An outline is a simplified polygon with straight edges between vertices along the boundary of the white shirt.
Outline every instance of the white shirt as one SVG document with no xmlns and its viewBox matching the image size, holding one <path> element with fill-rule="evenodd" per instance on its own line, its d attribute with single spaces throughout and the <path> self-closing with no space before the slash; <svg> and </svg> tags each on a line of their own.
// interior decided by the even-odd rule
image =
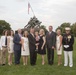
<svg viewBox="0 0 76 75">
<path fill-rule="evenodd" d="M 32 33 L 31 34 L 34 38 L 34 34 Z"/>
<path fill-rule="evenodd" d="M 51 32 L 53 31 L 49 31 L 49 34 L 53 33 Z"/>
<path fill-rule="evenodd" d="M 6 37 L 7 36 L 1 36 L 1 49 L 2 51 L 2 46 L 5 46 L 6 47 L 5 43 L 6 39 L 5 41 Z"/>
<path fill-rule="evenodd" d="M 22 35 L 20 34 L 18 34 L 21 39 Z"/>
</svg>

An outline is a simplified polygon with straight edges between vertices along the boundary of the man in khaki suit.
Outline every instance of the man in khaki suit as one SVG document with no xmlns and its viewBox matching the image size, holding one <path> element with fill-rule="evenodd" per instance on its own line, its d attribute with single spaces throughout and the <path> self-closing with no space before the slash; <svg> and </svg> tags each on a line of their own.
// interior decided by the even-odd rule
<svg viewBox="0 0 76 75">
<path fill-rule="evenodd" d="M 4 29 L 3 34 L 1 37 L 1 44 L 0 57 L 0 63 L 3 67 L 6 63 L 6 58 L 7 46 L 7 35 L 8 31 L 6 29 L 5 31 Z"/>
</svg>

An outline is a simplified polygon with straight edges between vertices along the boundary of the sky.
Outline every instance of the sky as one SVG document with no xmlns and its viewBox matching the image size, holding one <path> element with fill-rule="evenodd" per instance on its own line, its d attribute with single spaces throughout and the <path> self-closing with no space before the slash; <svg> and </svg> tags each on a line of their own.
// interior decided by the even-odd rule
<svg viewBox="0 0 76 75">
<path fill-rule="evenodd" d="M 63 23 L 66 22 L 75 23 L 76 21 L 76 0 L 0 0 L 0 20 L 4 20 L 8 22 L 9 24 L 10 22 L 11 27 L 13 30 L 17 30 L 19 28 L 25 28 L 23 27 L 27 24 L 31 17 L 33 17 L 33 14 L 30 8 L 30 14 L 28 14 L 28 1 L 32 7 L 36 17 L 42 22 L 42 25 L 45 25 L 48 30 L 48 26 L 51 25 L 52 25 L 54 30 Z"/>
</svg>

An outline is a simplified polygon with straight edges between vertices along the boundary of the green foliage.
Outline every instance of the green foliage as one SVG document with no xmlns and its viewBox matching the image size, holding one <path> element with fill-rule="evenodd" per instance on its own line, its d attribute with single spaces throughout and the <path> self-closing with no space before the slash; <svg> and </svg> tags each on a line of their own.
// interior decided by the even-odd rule
<svg viewBox="0 0 76 75">
<path fill-rule="evenodd" d="M 74 23 L 71 27 L 72 31 L 75 37 L 76 35 L 76 23 Z"/>
<path fill-rule="evenodd" d="M 40 28 L 40 29 L 44 29 L 45 33 L 47 33 L 47 30 L 45 25 L 41 25 Z"/>
<path fill-rule="evenodd" d="M 70 27 L 71 29 L 72 34 L 75 36 L 76 36 L 76 23 L 75 23 L 71 25 L 71 23 L 63 23 L 55 30 L 60 29 L 61 29 L 63 35 L 64 32 L 65 34 L 65 27 Z"/>
<path fill-rule="evenodd" d="M 55 30 L 60 29 L 61 29 L 62 33 L 65 33 L 65 27 L 70 27 L 71 26 L 70 23 L 64 23 L 62 24 Z"/>
<path fill-rule="evenodd" d="M 10 30 L 11 28 L 9 23 L 8 23 L 4 20 L 0 20 L 0 35 L 2 35 L 2 33 L 5 29 Z"/>
</svg>

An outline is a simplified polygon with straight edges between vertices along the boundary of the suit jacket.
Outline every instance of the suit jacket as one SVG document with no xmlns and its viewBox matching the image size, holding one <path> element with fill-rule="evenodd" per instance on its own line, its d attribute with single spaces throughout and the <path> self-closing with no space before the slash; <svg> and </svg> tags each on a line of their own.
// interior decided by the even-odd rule
<svg viewBox="0 0 76 75">
<path fill-rule="evenodd" d="M 14 37 L 13 41 L 14 43 L 14 50 L 21 50 L 21 44 L 19 43 L 21 40 L 21 36 L 20 38 L 19 34 L 15 34 Z"/>
<path fill-rule="evenodd" d="M 49 32 L 47 32 L 46 37 L 46 44 L 48 48 L 52 48 L 53 45 L 55 48 L 56 44 L 56 33 L 52 31 L 50 35 Z"/>
<path fill-rule="evenodd" d="M 32 36 L 32 34 L 29 34 L 28 38 L 29 40 L 29 48 L 31 52 L 34 51 L 35 51 L 36 47 L 35 45 L 36 43 L 35 37 Z"/>
<path fill-rule="evenodd" d="M 64 51 L 72 51 L 73 49 L 74 39 L 73 35 L 70 34 L 69 36 L 70 36 L 69 40 L 68 37 L 65 33 L 63 36 L 63 41 L 62 39 L 63 47 L 65 45 L 69 45 L 69 47 L 67 48 L 64 47 Z"/>
</svg>

